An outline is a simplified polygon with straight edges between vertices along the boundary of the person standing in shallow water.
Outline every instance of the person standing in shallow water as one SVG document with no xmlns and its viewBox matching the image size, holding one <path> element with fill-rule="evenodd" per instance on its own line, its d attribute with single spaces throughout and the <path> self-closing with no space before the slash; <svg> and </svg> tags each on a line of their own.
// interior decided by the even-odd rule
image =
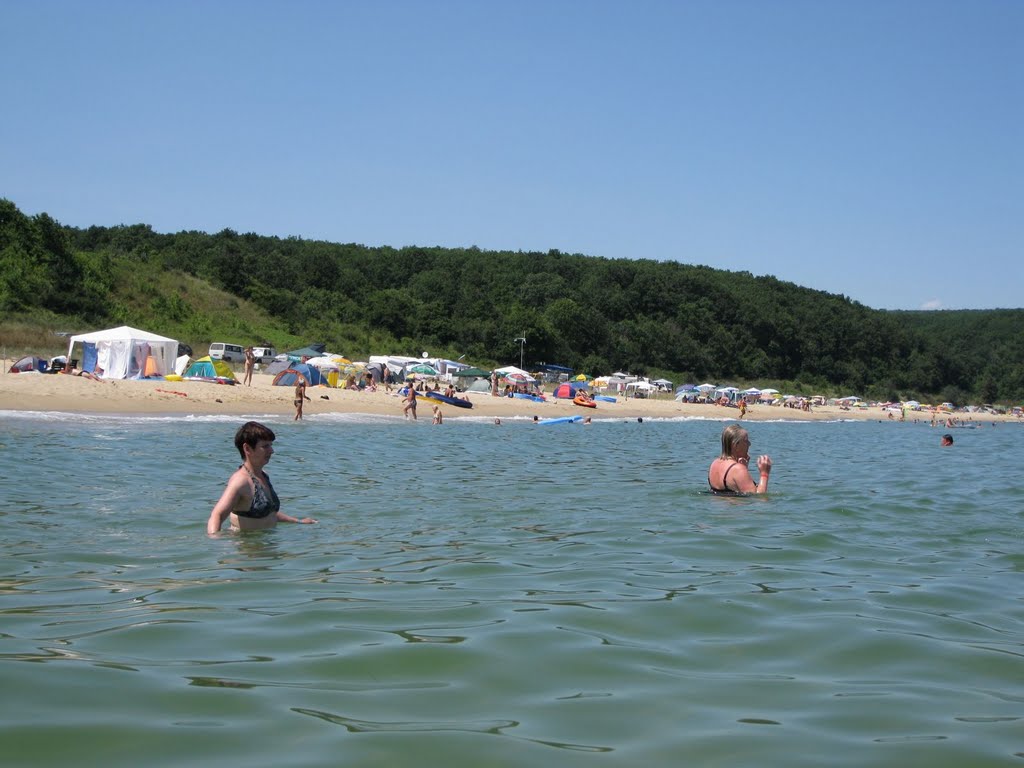
<svg viewBox="0 0 1024 768">
<path fill-rule="evenodd" d="M 207 523 L 207 533 L 211 535 L 219 532 L 225 520 L 229 518 L 232 530 L 251 530 L 271 528 L 279 522 L 313 524 L 318 521 L 308 517 L 300 519 L 288 515 L 280 511 L 280 501 L 264 469 L 274 453 L 273 446 L 275 435 L 268 427 L 257 422 L 246 422 L 235 434 L 234 442 L 244 463 L 232 474 L 220 499 L 212 510 Z"/>
<path fill-rule="evenodd" d="M 758 457 L 757 466 L 760 475 L 759 480 L 755 485 L 748 468 L 750 440 L 747 430 L 737 424 L 730 424 L 723 430 L 721 439 L 722 449 L 720 456 L 713 461 L 709 469 L 708 478 L 709 488 L 713 493 L 726 494 L 744 494 L 755 493 L 762 494 L 767 492 L 769 475 L 773 464 L 768 455 Z"/>
</svg>

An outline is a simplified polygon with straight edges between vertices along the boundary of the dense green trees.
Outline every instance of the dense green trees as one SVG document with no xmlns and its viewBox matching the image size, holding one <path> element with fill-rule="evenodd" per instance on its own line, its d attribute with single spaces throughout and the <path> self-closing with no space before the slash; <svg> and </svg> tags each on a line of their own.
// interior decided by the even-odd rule
<svg viewBox="0 0 1024 768">
<path fill-rule="evenodd" d="M 109 313 L 112 267 L 143 266 L 195 276 L 263 308 L 296 336 L 319 339 L 346 353 L 412 352 L 424 348 L 481 362 L 519 361 L 517 337 L 526 336 L 526 363 L 558 363 L 594 374 L 617 369 L 721 381 L 799 384 L 879 397 L 951 395 L 1003 402 L 1024 400 L 1024 311 L 932 312 L 889 312 L 872 310 L 843 297 L 803 288 L 774 278 L 650 260 L 607 259 L 560 253 L 491 252 L 472 249 L 366 247 L 233 232 L 158 234 L 146 225 L 65 229 L 45 214 L 26 218 L 10 201 L 0 201 L 0 309 L 20 311 L 43 305 L 55 312 L 100 319 Z M 162 296 L 150 302 L 151 317 L 180 323 L 190 308 L 181 296 Z"/>
<path fill-rule="evenodd" d="M 69 232 L 45 213 L 32 217 L 25 216 L 8 200 L 0 199 L 0 311 L 8 312 L 29 310 L 34 307 L 45 307 L 58 314 L 78 315 L 89 319 L 103 316 L 102 303 L 111 289 L 109 257 L 106 252 L 82 253 L 75 252 Z"/>
</svg>

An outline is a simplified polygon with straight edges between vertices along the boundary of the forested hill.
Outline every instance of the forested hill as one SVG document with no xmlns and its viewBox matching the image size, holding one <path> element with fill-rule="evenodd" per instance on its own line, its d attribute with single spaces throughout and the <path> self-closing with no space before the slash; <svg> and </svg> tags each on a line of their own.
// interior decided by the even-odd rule
<svg viewBox="0 0 1024 768">
<path fill-rule="evenodd" d="M 239 343 L 286 339 L 318 340 L 345 354 L 408 353 L 423 349 L 480 363 L 518 363 L 521 349 L 516 339 L 525 336 L 525 363 L 559 363 L 590 374 L 620 369 L 695 381 L 784 383 L 791 389 L 822 389 L 880 397 L 927 396 L 957 401 L 1020 402 L 1024 397 L 1024 311 L 934 312 L 889 312 L 870 309 L 848 299 L 766 277 L 670 262 L 597 258 L 577 254 L 505 252 L 440 248 L 379 248 L 232 232 L 157 234 L 147 225 L 65 228 L 45 214 L 28 218 L 6 199 L 0 203 L 0 310 L 21 313 L 45 310 L 91 323 L 128 321 L 202 347 L 211 328 L 234 328 Z M 268 319 L 265 327 L 205 321 L 211 310 L 197 300 L 196 278 L 263 308 Z"/>
</svg>

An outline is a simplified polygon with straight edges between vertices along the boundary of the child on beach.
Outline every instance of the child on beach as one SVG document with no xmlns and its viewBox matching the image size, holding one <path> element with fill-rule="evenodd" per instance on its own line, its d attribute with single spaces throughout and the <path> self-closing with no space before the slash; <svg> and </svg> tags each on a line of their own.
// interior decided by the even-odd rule
<svg viewBox="0 0 1024 768">
<path fill-rule="evenodd" d="M 434 404 L 432 407 L 433 415 L 432 424 L 439 425 L 443 423 L 443 415 L 438 405 Z"/>
</svg>

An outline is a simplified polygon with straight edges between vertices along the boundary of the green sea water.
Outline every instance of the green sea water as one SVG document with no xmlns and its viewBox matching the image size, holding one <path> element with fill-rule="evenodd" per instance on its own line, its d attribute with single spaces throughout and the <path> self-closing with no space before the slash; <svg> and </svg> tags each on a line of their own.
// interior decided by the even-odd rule
<svg viewBox="0 0 1024 768">
<path fill-rule="evenodd" d="M 269 471 L 287 512 L 319 518 L 317 526 L 282 525 L 268 532 L 205 536 L 204 524 L 238 458 L 231 439 L 242 418 L 84 416 L 0 412 L 0 762 L 5 766 L 540 766 L 991 766 L 1024 765 L 1024 483 L 1005 480 L 1005 459 L 1024 455 L 1024 428 L 1014 425 L 956 430 L 953 448 L 939 448 L 940 432 L 924 423 L 751 423 L 752 454 L 771 453 L 775 464 L 768 498 L 724 498 L 706 494 L 706 469 L 717 451 L 722 422 L 609 420 L 583 425 L 536 426 L 524 420 L 450 420 L 441 426 L 368 416 L 316 416 L 298 424 L 276 416 L 263 419 L 278 435 Z"/>
</svg>

